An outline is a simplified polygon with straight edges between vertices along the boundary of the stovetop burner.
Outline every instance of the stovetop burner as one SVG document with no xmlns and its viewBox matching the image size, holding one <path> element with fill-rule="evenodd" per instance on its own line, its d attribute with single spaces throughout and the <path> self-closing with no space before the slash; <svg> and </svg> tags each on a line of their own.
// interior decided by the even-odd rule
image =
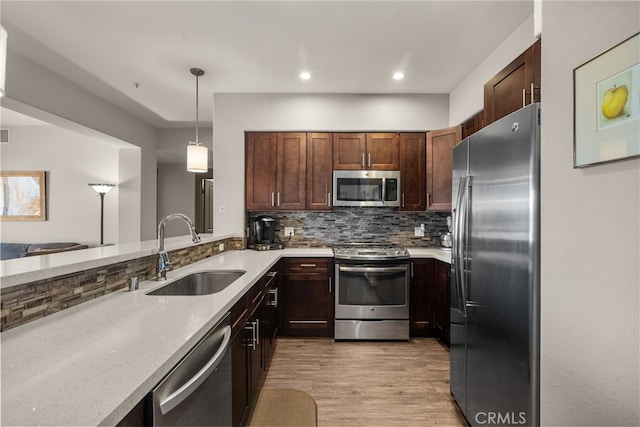
<svg viewBox="0 0 640 427">
<path fill-rule="evenodd" d="M 333 250 L 335 259 L 366 260 L 382 260 L 405 259 L 409 259 L 410 257 L 409 252 L 404 248 L 398 245 L 390 243 L 374 244 L 376 243 L 348 243 L 334 246 Z"/>
</svg>

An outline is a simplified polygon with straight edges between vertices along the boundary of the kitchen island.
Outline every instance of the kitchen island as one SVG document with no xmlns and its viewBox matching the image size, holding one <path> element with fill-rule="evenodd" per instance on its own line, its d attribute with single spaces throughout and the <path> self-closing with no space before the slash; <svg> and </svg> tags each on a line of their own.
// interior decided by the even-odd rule
<svg viewBox="0 0 640 427">
<path fill-rule="evenodd" d="M 113 425 L 119 422 L 215 324 L 219 322 L 235 303 L 282 257 L 333 257 L 331 248 L 293 248 L 273 251 L 229 251 L 169 272 L 166 282 L 142 281 L 138 291 L 122 290 L 62 311 L 2 333 L 2 425 Z M 199 296 L 149 296 L 148 292 L 184 275 L 198 271 L 223 269 L 246 270 L 245 274 L 219 293 Z M 415 257 L 447 257 L 438 249 L 415 249 Z"/>
</svg>

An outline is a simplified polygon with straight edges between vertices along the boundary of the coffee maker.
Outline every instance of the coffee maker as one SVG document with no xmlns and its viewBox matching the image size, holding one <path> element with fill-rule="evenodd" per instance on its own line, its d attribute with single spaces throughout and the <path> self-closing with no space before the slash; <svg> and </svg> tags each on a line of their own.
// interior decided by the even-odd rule
<svg viewBox="0 0 640 427">
<path fill-rule="evenodd" d="M 275 232 L 277 224 L 275 219 L 269 216 L 261 215 L 250 220 L 249 229 L 249 241 L 248 248 L 252 249 L 261 250 L 282 249 L 283 245 L 276 236 Z"/>
</svg>

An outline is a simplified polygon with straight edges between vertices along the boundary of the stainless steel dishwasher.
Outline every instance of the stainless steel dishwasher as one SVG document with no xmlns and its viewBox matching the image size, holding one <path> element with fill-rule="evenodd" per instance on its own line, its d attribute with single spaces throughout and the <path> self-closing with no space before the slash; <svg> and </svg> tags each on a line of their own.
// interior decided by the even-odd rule
<svg viewBox="0 0 640 427">
<path fill-rule="evenodd" d="M 152 422 L 154 426 L 230 426 L 232 421 L 231 382 L 231 352 L 230 348 L 231 328 L 229 324 L 229 314 L 209 332 L 171 371 L 152 392 L 153 417 Z"/>
</svg>

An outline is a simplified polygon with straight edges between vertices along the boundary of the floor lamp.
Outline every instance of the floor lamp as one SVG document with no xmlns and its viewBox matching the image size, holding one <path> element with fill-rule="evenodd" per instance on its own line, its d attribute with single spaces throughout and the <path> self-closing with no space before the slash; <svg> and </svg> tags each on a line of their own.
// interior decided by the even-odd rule
<svg viewBox="0 0 640 427">
<path fill-rule="evenodd" d="M 100 228 L 100 245 L 103 245 L 104 241 L 103 237 L 104 221 L 104 198 L 105 194 L 111 190 L 116 184 L 94 183 L 87 184 L 94 189 L 99 195 L 101 200 L 101 205 Z"/>
</svg>

